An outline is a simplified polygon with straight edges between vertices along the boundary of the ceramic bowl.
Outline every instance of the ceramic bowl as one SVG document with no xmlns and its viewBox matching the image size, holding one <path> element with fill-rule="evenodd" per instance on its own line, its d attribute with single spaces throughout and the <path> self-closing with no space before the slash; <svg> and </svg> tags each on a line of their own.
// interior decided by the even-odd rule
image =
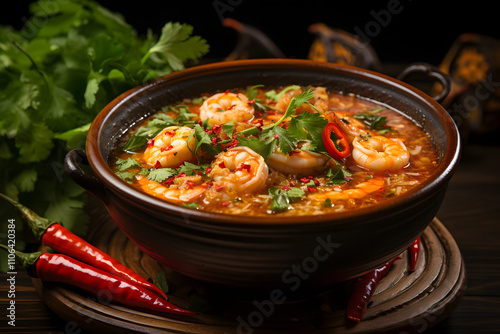
<svg viewBox="0 0 500 334">
<path fill-rule="evenodd" d="M 457 128 L 448 114 L 435 100 L 408 84 L 381 74 L 353 67 L 302 60 L 278 59 L 264 59 L 216 63 L 186 69 L 145 84 L 122 94 L 103 109 L 94 121 L 88 133 L 85 151 L 77 150 L 69 152 L 66 158 L 66 170 L 75 181 L 102 201 L 119 228 L 142 250 L 160 263 L 182 274 L 207 283 L 230 288 L 249 289 L 285 288 L 293 291 L 307 287 L 325 287 L 352 278 L 375 268 L 400 254 L 421 234 L 435 216 L 445 195 L 447 185 L 458 163 L 460 152 L 460 143 Z M 315 216 L 280 216 L 272 215 L 264 217 L 239 216 L 206 212 L 171 204 L 136 190 L 116 176 L 107 164 L 111 152 L 127 129 L 165 105 L 201 94 L 256 84 L 271 86 L 296 84 L 303 85 L 325 86 L 330 90 L 351 93 L 389 105 L 413 118 L 432 138 L 439 153 L 439 166 L 432 176 L 419 187 L 378 205 L 353 211 Z M 81 165 L 88 162 L 93 173 L 87 172 Z"/>
</svg>

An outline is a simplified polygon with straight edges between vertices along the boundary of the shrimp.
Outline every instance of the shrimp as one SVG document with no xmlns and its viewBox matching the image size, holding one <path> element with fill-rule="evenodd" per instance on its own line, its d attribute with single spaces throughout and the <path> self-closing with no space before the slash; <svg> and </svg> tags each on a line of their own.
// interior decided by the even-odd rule
<svg viewBox="0 0 500 334">
<path fill-rule="evenodd" d="M 269 173 L 267 165 L 262 156 L 247 147 L 238 146 L 221 153 L 217 156 L 211 166 L 212 169 L 209 175 L 214 182 L 214 188 L 219 191 L 223 191 L 231 197 L 242 194 L 247 194 L 259 192 L 265 188 L 265 184 Z"/>
<path fill-rule="evenodd" d="M 327 115 L 326 118 L 335 122 L 342 130 L 350 142 L 352 147 L 352 156 L 354 161 L 360 166 L 370 170 L 378 172 L 389 171 L 396 171 L 404 167 L 409 163 L 410 155 L 407 148 L 401 140 L 397 138 L 389 138 L 374 134 L 368 131 L 363 123 L 347 115 L 349 113 L 342 113 L 342 120 L 335 111 Z"/>
<path fill-rule="evenodd" d="M 380 178 L 374 178 L 365 182 L 359 183 L 354 189 L 340 190 L 340 189 L 327 192 L 322 192 L 310 193 L 309 197 L 313 199 L 323 201 L 327 199 L 334 200 L 360 199 L 371 193 L 381 190 L 384 188 L 385 181 Z"/>
<path fill-rule="evenodd" d="M 314 172 L 323 170 L 327 161 L 327 157 L 325 155 L 313 152 L 302 150 L 290 151 L 290 155 L 284 155 L 278 148 L 267 160 L 267 162 L 271 168 L 283 173 L 307 175 L 314 173 Z"/>
<path fill-rule="evenodd" d="M 234 93 L 227 92 L 216 94 L 206 99 L 200 108 L 200 118 L 202 122 L 207 119 L 211 125 L 217 124 L 221 125 L 231 121 L 238 122 L 246 121 L 252 119 L 254 115 L 254 108 L 245 95 L 240 93 L 236 94 Z"/>
<path fill-rule="evenodd" d="M 190 138 L 189 143 L 187 139 L 194 130 L 187 127 L 172 126 L 164 129 L 153 139 L 144 152 L 143 157 L 147 163 L 156 167 L 177 167 L 186 161 L 191 162 L 195 162 L 197 157 L 193 154 L 195 147 L 195 140 L 194 136 Z"/>
<path fill-rule="evenodd" d="M 190 180 L 182 180 L 185 182 L 176 182 L 168 186 L 162 184 L 155 181 L 152 181 L 143 176 L 138 175 L 136 178 L 141 189 L 145 192 L 151 195 L 175 204 L 190 203 L 195 201 L 201 198 L 207 189 L 208 188 L 197 182 Z"/>
<path fill-rule="evenodd" d="M 355 138 L 352 143 L 354 148 L 352 152 L 353 159 L 359 165 L 373 171 L 383 172 L 384 171 L 396 171 L 406 166 L 409 162 L 410 155 L 404 143 L 399 138 L 388 138 L 381 136 L 374 136 L 363 139 L 360 137 Z"/>
</svg>

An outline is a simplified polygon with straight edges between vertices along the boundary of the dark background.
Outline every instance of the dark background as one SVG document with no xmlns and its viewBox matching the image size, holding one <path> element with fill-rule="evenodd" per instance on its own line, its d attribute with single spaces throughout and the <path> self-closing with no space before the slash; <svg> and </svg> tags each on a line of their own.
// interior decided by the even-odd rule
<svg viewBox="0 0 500 334">
<path fill-rule="evenodd" d="M 212 51 L 205 57 L 217 60 L 228 55 L 236 45 L 237 35 L 232 29 L 222 26 L 221 17 L 229 17 L 257 28 L 269 36 L 287 57 L 305 58 L 315 37 L 306 31 L 310 24 L 322 22 L 333 28 L 338 28 L 354 34 L 357 28 L 363 31 L 375 22 L 381 30 L 369 41 L 383 63 L 424 61 L 435 65 L 439 64 L 454 41 L 461 33 L 472 32 L 500 38 L 499 15 L 492 1 L 443 1 L 391 0 L 362 2 L 358 1 L 278 0 L 254 0 L 152 1 L 99 1 L 109 9 L 123 14 L 127 22 L 133 26 L 142 34 L 149 28 L 159 35 L 162 25 L 169 21 L 177 21 L 191 24 L 194 28 L 194 33 L 207 39 Z M 30 1 L 9 2 L 8 9 L 2 9 L 0 13 L 0 24 L 13 26 L 20 30 L 29 15 L 28 9 Z M 384 27 L 377 22 L 373 13 L 380 13 L 392 5 L 396 7 L 399 13 L 390 15 L 390 19 Z"/>
</svg>

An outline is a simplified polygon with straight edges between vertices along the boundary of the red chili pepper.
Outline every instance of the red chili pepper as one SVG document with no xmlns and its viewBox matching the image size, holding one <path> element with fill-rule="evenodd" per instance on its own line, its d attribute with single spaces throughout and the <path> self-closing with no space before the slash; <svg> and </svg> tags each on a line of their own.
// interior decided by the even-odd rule
<svg viewBox="0 0 500 334">
<path fill-rule="evenodd" d="M 323 142 L 327 151 L 333 158 L 337 159 L 341 159 L 345 158 L 350 155 L 350 150 L 349 143 L 346 136 L 338 126 L 337 124 L 333 123 L 328 123 L 322 132 Z"/>
<path fill-rule="evenodd" d="M 413 272 L 415 270 L 420 250 L 420 235 L 412 244 L 409 248 L 410 260 L 409 272 Z"/>
<path fill-rule="evenodd" d="M 381 278 L 386 275 L 394 261 L 401 258 L 397 257 L 380 267 L 362 276 L 354 283 L 353 292 L 348 303 L 346 313 L 348 319 L 356 322 L 360 322 L 365 313 L 368 305 L 372 298 Z"/>
<path fill-rule="evenodd" d="M 0 194 L 1 197 L 12 204 L 18 211 L 27 223 L 35 236 L 39 240 L 56 251 L 70 256 L 102 270 L 122 278 L 134 284 L 147 289 L 157 294 L 167 300 L 168 298 L 164 292 L 155 285 L 149 282 L 137 273 L 123 265 L 106 253 L 102 251 L 73 233 L 61 225 L 46 218 L 41 217 L 28 208 L 4 195 Z"/>
<path fill-rule="evenodd" d="M 30 276 L 35 277 L 47 282 L 55 282 L 68 284 L 74 286 L 94 295 L 113 302 L 129 306 L 129 307 L 161 313 L 170 313 L 186 315 L 195 315 L 194 312 L 181 308 L 153 294 L 149 291 L 111 274 L 63 254 L 41 253 L 43 252 L 29 253 L 25 253 L 16 251 L 16 255 L 27 271 Z M 0 246 L 10 252 L 10 251 L 5 245 Z"/>
</svg>

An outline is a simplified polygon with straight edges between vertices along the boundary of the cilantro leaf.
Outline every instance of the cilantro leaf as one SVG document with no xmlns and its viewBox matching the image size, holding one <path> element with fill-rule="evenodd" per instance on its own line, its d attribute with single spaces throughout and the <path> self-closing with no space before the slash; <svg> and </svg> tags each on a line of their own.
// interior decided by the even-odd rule
<svg viewBox="0 0 500 334">
<path fill-rule="evenodd" d="M 265 159 L 269 158 L 275 150 L 277 144 L 276 139 L 272 136 L 261 139 L 253 136 L 251 137 L 237 136 L 238 142 L 237 146 L 244 146 L 248 147 L 260 155 Z"/>
<path fill-rule="evenodd" d="M 339 168 L 329 168 L 326 173 L 325 175 L 329 180 L 327 181 L 327 185 L 335 185 L 343 183 L 348 181 L 352 175 L 351 173 L 346 170 L 342 168 L 338 167 Z"/>
<path fill-rule="evenodd" d="M 206 132 L 199 124 L 196 124 L 194 128 L 194 135 L 196 140 L 195 143 L 195 149 L 192 153 L 196 155 L 196 152 L 200 149 L 204 152 L 213 157 L 222 151 L 220 145 L 212 145 L 212 139 L 217 137 L 215 135 L 211 135 Z M 191 137 L 193 135 L 193 134 L 189 136 Z M 190 139 L 188 137 L 188 142 Z"/>
<path fill-rule="evenodd" d="M 255 88 L 264 87 L 264 85 L 255 85 L 248 88 L 247 89 L 246 93 L 249 100 L 254 100 L 254 108 L 259 111 L 263 111 L 264 112 L 270 110 L 274 110 L 275 108 L 271 106 L 265 104 L 262 100 L 257 97 L 259 93 L 259 91 Z"/>
<path fill-rule="evenodd" d="M 379 112 L 383 110 L 383 108 L 379 108 L 363 113 L 354 114 L 354 118 L 360 120 L 368 126 L 370 130 L 375 130 L 382 134 L 389 131 L 394 131 L 391 127 L 386 124 L 387 120 L 386 116 L 375 115 Z"/>
<path fill-rule="evenodd" d="M 226 123 L 221 126 L 222 130 L 229 138 L 232 138 L 233 136 L 235 125 L 233 121 L 231 121 Z"/>
<path fill-rule="evenodd" d="M 6 181 L 0 185 L 0 191 L 7 193 L 26 205 L 50 214 L 50 218 L 63 223 L 74 232 L 81 233 L 89 220 L 82 207 L 86 199 L 85 192 L 64 173 L 63 160 L 68 148 L 82 147 L 89 125 L 104 106 L 120 94 L 146 81 L 182 68 L 184 61 L 199 58 L 209 50 L 205 40 L 191 35 L 193 29 L 179 23 L 166 24 L 159 39 L 153 32 L 140 36 L 133 27 L 126 23 L 122 15 L 109 11 L 94 0 L 57 2 L 57 6 L 47 6 L 46 0 L 37 0 L 29 5 L 32 18 L 26 18 L 26 22 L 44 22 L 27 32 L 10 27 L 0 26 L 0 168 L 0 172 Z M 153 122 L 144 136 L 149 136 L 161 126 L 172 123 L 164 118 Z M 138 136 L 134 146 L 138 147 L 146 142 Z M 181 110 L 178 119 L 189 116 Z M 5 222 L 5 210 L 0 209 L 0 214 Z M 21 237 L 17 244 L 22 245 Z"/>
<path fill-rule="evenodd" d="M 306 91 L 297 96 L 292 98 L 283 116 L 277 122 L 273 124 L 274 127 L 279 125 L 281 122 L 295 113 L 296 108 L 307 102 L 308 102 L 308 100 L 314 97 L 314 92 L 310 89 Z"/>
<path fill-rule="evenodd" d="M 149 49 L 140 62 L 144 64 L 148 58 L 153 58 L 152 61 L 159 64 L 163 64 L 168 63 L 172 70 L 176 71 L 184 69 L 184 65 L 183 62 L 189 59 L 196 59 L 208 52 L 208 45 L 204 39 L 202 39 L 198 36 L 191 36 L 194 27 L 176 22 L 175 23 L 169 22 L 162 29 L 161 35 L 157 43 Z M 155 57 L 150 56 L 155 55 Z"/>
<path fill-rule="evenodd" d="M 147 176 L 148 179 L 152 181 L 158 182 L 160 183 L 176 175 L 177 175 L 177 173 L 175 169 L 169 168 L 160 168 L 158 169 L 154 169 L 149 172 Z"/>
<path fill-rule="evenodd" d="M 328 122 L 327 120 L 323 118 L 320 114 L 316 113 L 311 113 L 305 112 L 295 117 L 292 117 L 290 121 L 290 125 L 287 129 L 294 137 L 300 140 L 308 141 L 311 144 L 306 148 L 310 151 L 314 151 L 319 148 L 321 149 L 323 147 L 322 132 Z"/>
<path fill-rule="evenodd" d="M 269 188 L 268 193 L 272 200 L 271 206 L 271 210 L 275 212 L 283 212 L 288 210 L 290 206 L 290 203 L 300 200 L 305 193 L 303 190 L 297 187 L 290 187 L 289 191 L 281 188 Z"/>
<path fill-rule="evenodd" d="M 265 93 L 265 97 L 273 101 L 278 102 L 281 97 L 287 92 L 291 90 L 296 90 L 301 88 L 300 86 L 296 85 L 290 85 L 281 90 L 278 94 L 275 90 L 271 90 Z"/>
</svg>

